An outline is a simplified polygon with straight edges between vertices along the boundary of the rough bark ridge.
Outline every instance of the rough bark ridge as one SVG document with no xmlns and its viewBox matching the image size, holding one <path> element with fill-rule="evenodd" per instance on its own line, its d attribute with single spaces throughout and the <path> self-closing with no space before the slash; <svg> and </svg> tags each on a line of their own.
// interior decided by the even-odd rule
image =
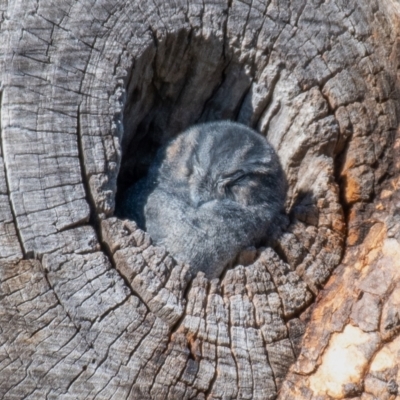
<svg viewBox="0 0 400 400">
<path fill-rule="evenodd" d="M 76 1 L 36 0 L 0 0 L 0 69 L 1 73 L 0 244 L 0 397 L 7 399 L 33 398 L 162 399 L 323 399 L 349 397 L 395 399 L 400 378 L 396 353 L 400 351 L 398 306 L 400 302 L 400 218 L 396 209 L 400 203 L 398 59 L 398 4 L 393 1 L 241 1 L 82 0 Z M 268 137 L 280 155 L 290 187 L 287 207 L 291 224 L 273 246 L 245 256 L 219 280 L 207 281 L 201 273 L 191 280 L 186 265 L 177 265 L 164 249 L 152 246 L 150 237 L 131 222 L 113 218 L 117 190 L 145 168 L 158 146 L 193 122 L 232 118 L 255 128 Z"/>
</svg>

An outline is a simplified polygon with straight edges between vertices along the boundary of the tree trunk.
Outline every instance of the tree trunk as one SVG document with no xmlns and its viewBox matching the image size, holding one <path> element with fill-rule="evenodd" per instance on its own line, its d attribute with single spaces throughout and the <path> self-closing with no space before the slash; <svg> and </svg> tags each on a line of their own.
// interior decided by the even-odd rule
<svg viewBox="0 0 400 400">
<path fill-rule="evenodd" d="M 396 0 L 294 0 L 253 1 L 221 0 L 123 0 L 34 1 L 0 0 L 1 141 L 0 174 L 0 397 L 6 399 L 337 399 L 352 397 L 364 400 L 400 398 L 400 355 L 400 173 L 398 16 L 400 5 Z M 187 266 L 175 262 L 165 249 L 151 245 L 151 238 L 130 222 L 114 217 L 117 190 L 133 180 L 135 171 L 145 168 L 158 146 L 196 121 L 235 119 L 265 134 L 279 154 L 290 186 L 287 204 L 290 225 L 271 247 L 257 249 L 256 258 L 228 269 L 220 280 L 209 281 L 200 273 L 192 279 Z"/>
</svg>

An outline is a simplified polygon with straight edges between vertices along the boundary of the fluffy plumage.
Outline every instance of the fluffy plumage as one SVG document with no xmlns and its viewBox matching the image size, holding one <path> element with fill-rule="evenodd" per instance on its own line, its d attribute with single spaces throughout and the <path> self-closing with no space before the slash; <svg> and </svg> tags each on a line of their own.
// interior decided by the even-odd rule
<svg viewBox="0 0 400 400">
<path fill-rule="evenodd" d="M 141 228 L 149 232 L 155 244 L 164 246 L 177 260 L 190 264 L 193 274 L 203 270 L 208 278 L 219 277 L 225 266 L 235 258 L 242 249 L 257 244 L 271 232 L 271 225 L 275 224 L 282 216 L 286 193 L 286 181 L 276 153 L 265 138 L 253 130 L 241 124 L 224 121 L 196 125 L 183 132 L 160 149 L 146 177 L 129 188 L 124 195 L 119 212 L 120 216 L 135 220 Z"/>
</svg>

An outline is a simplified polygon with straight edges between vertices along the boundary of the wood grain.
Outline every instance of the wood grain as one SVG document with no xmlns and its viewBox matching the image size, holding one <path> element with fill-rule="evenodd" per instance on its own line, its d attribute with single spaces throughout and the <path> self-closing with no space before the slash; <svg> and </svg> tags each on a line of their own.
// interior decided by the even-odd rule
<svg viewBox="0 0 400 400">
<path fill-rule="evenodd" d="M 1 143 L 0 151 L 0 397 L 6 399 L 336 399 L 396 399 L 400 378 L 398 367 L 399 336 L 400 177 L 399 138 L 398 41 L 400 7 L 395 0 L 373 1 L 310 0 L 244 1 L 79 0 L 75 2 L 0 0 Z M 207 280 L 202 273 L 191 278 L 187 266 L 176 263 L 165 249 L 153 246 L 150 237 L 133 223 L 114 217 L 117 192 L 154 153 L 153 149 L 196 121 L 236 119 L 254 128 L 269 139 L 280 156 L 290 186 L 287 204 L 289 226 L 270 247 L 257 249 L 255 258 L 229 268 L 220 280 Z"/>
</svg>

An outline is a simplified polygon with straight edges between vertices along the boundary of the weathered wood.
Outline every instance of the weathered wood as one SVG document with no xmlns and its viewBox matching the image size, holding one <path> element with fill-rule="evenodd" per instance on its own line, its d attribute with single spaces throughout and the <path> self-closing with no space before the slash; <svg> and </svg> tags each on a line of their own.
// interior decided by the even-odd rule
<svg viewBox="0 0 400 400">
<path fill-rule="evenodd" d="M 398 60 L 398 22 L 400 6 L 394 1 L 319 1 L 307 0 L 262 2 L 216 1 L 140 1 L 80 0 L 76 2 L 0 0 L 1 144 L 0 151 L 0 397 L 7 399 L 33 398 L 162 399 L 327 399 L 332 398 L 393 399 L 398 393 L 399 307 L 400 191 Z M 176 263 L 165 249 L 152 246 L 151 238 L 133 223 L 115 218 L 116 192 L 147 165 L 156 147 L 194 122 L 234 118 L 266 135 L 280 156 L 290 188 L 287 205 L 290 225 L 270 246 L 243 257 L 219 279 L 208 281 L 201 272 L 191 280 L 187 266 Z"/>
</svg>

